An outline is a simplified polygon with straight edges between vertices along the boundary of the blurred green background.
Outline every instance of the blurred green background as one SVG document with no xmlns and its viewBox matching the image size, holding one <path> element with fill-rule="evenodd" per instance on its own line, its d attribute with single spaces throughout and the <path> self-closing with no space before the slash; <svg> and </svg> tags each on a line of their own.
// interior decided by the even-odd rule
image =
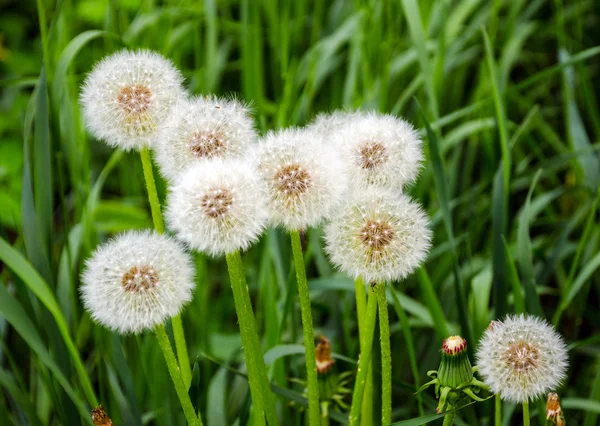
<svg viewBox="0 0 600 426">
<path fill-rule="evenodd" d="M 452 332 L 467 338 L 471 351 L 490 320 L 514 312 L 529 312 L 552 320 L 569 344 L 571 363 L 567 382 L 560 390 L 568 424 L 598 425 L 600 410 L 600 223 L 598 216 L 600 152 L 600 4 L 597 0 L 327 1 L 316 0 L 174 1 L 0 1 L 0 425 L 91 425 L 90 407 L 75 370 L 67 336 L 71 337 L 96 393 L 116 425 L 182 425 L 183 417 L 153 336 L 117 336 L 91 323 L 76 294 L 83 261 L 101 240 L 126 229 L 152 227 L 139 157 L 111 150 L 87 135 L 77 102 L 81 80 L 97 60 L 119 48 L 151 48 L 172 59 L 185 75 L 189 90 L 196 94 L 236 95 L 251 103 L 259 131 L 305 123 L 321 111 L 362 108 L 400 115 L 422 130 L 427 159 L 419 180 L 409 192 L 426 207 L 436 235 L 427 263 L 413 276 L 390 289 L 395 421 L 433 412 L 437 403 L 430 392 L 419 399 L 412 392 L 438 364 L 441 340 Z M 236 373 L 243 355 L 224 261 L 197 256 L 198 284 L 195 299 L 183 315 L 190 355 L 196 361 L 193 395 L 209 426 L 246 424 L 249 406 L 245 379 Z M 271 372 L 283 425 L 303 425 L 303 386 L 289 379 L 304 377 L 300 318 L 286 235 L 271 229 L 244 257 L 263 345 L 273 363 Z M 316 332 L 328 336 L 337 355 L 337 372 L 354 370 L 358 349 L 353 282 L 335 273 L 323 253 L 319 228 L 306 233 L 308 267 Z M 455 424 L 490 425 L 491 402 L 462 411 Z M 518 424 L 518 407 L 505 403 L 505 424 Z M 544 402 L 533 405 L 534 424 L 544 424 Z M 407 322 L 400 322 L 398 303 L 408 312 Z M 379 403 L 376 378 L 374 397 L 375 414 Z M 162 198 L 166 186 L 157 175 Z"/>
</svg>

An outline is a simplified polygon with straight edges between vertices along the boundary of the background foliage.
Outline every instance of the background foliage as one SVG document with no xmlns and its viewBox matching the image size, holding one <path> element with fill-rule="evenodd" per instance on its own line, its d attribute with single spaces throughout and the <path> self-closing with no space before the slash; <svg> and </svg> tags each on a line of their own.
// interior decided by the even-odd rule
<svg viewBox="0 0 600 426">
<path fill-rule="evenodd" d="M 600 227 L 598 219 L 600 112 L 598 105 L 600 3 L 594 0 L 396 1 L 194 1 L 70 0 L 2 1 L 0 17 L 0 226 L 0 425 L 91 425 L 87 395 L 76 370 L 79 357 L 97 395 L 116 425 L 184 424 L 156 342 L 151 335 L 120 337 L 94 325 L 82 310 L 77 291 L 83 261 L 100 241 L 122 230 L 152 226 L 138 156 L 114 152 L 87 136 L 77 103 L 79 85 L 95 61 L 121 47 L 150 47 L 172 59 L 183 72 L 192 93 L 235 94 L 252 103 L 259 131 L 307 122 L 320 111 L 361 107 L 399 114 L 423 129 L 427 160 L 418 183 L 409 190 L 428 209 L 435 233 L 434 247 L 424 268 L 390 290 L 395 420 L 405 419 L 433 411 L 436 401 L 427 393 L 420 401 L 412 394 L 429 369 L 437 368 L 441 339 L 451 333 L 462 333 L 472 350 L 489 321 L 510 312 L 528 311 L 552 320 L 569 343 L 571 362 L 568 381 L 560 391 L 569 424 L 597 425 L 600 411 Z M 197 256 L 198 289 L 183 318 L 191 357 L 196 360 L 193 392 L 210 426 L 243 423 L 249 413 L 245 379 L 231 371 L 242 367 L 239 335 L 224 262 Z M 270 230 L 244 258 L 257 316 L 285 424 L 302 424 L 302 387 L 288 379 L 303 378 L 302 336 L 288 241 L 279 231 Z M 308 267 L 316 330 L 331 339 L 339 371 L 353 370 L 358 347 L 352 282 L 334 272 L 322 253 L 319 229 L 306 233 Z M 492 407 L 488 402 L 463 410 L 456 424 L 489 424 Z M 398 321 L 397 302 L 409 313 L 407 323 Z M 507 425 L 517 407 L 505 405 Z"/>
</svg>

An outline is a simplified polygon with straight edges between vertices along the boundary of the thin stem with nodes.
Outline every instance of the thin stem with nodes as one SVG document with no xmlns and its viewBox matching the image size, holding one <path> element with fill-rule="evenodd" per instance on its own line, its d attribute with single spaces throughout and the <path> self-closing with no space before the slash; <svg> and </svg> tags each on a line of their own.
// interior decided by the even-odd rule
<svg viewBox="0 0 600 426">
<path fill-rule="evenodd" d="M 352 401 L 349 417 L 349 426 L 357 426 L 360 417 L 362 401 L 368 372 L 371 361 L 374 332 L 377 316 L 377 304 L 376 287 L 385 285 L 379 282 L 370 288 L 366 311 L 364 326 L 364 340 L 361 341 L 361 351 L 358 366 L 358 370 L 353 392 Z"/>
<path fill-rule="evenodd" d="M 301 309 L 305 351 L 305 358 L 307 374 L 307 380 L 309 411 L 309 424 L 317 426 L 320 422 L 319 395 L 314 338 L 314 333 L 309 290 L 307 280 L 301 240 L 300 234 L 298 230 L 290 232 L 293 256 L 294 260 L 297 280 L 297 284 Z"/>
<path fill-rule="evenodd" d="M 165 230 L 160 204 L 153 173 L 152 164 L 148 147 L 144 147 L 140 152 L 144 175 L 154 226 L 157 233 L 164 234 Z M 192 375 L 183 327 L 180 315 L 176 315 L 172 320 L 172 324 L 179 365 L 184 383 L 188 388 L 191 383 L 191 379 Z"/>
</svg>

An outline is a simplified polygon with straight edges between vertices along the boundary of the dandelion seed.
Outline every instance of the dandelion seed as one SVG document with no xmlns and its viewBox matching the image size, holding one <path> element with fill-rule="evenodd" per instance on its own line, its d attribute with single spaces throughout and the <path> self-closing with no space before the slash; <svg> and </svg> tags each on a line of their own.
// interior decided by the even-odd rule
<svg viewBox="0 0 600 426">
<path fill-rule="evenodd" d="M 567 366 L 567 352 L 565 344 L 561 336 L 547 323 L 543 320 L 533 316 L 520 315 L 509 316 L 502 322 L 496 321 L 486 331 L 480 342 L 480 346 L 477 355 L 479 370 L 485 382 L 494 393 L 500 394 L 501 398 L 512 402 L 525 403 L 533 400 L 545 393 L 558 387 L 564 378 Z"/>
<path fill-rule="evenodd" d="M 251 165 L 245 161 L 234 159 L 214 159 L 201 161 L 193 165 L 180 175 L 170 191 L 166 215 L 170 228 L 176 232 L 178 237 L 192 248 L 215 256 L 227 254 L 239 250 L 245 250 L 258 239 L 264 229 L 268 215 L 266 209 L 266 192 L 265 185 Z"/>
<path fill-rule="evenodd" d="M 148 231 L 131 231 L 121 235 L 99 247 L 88 260 L 82 278 L 83 284 L 80 290 L 85 308 L 90 312 L 92 319 L 112 330 L 122 333 L 132 332 L 137 333 L 150 329 L 179 313 L 184 304 L 191 300 L 194 287 L 194 270 L 190 257 L 179 244 L 169 237 Z"/>
<path fill-rule="evenodd" d="M 369 191 L 363 190 L 356 197 L 347 202 L 325 228 L 326 249 L 333 263 L 353 278 L 361 277 L 367 282 L 376 282 L 398 280 L 406 277 L 424 261 L 431 241 L 431 233 L 428 227 L 428 219 L 418 204 L 412 201 L 407 196 L 382 189 L 373 188 Z"/>
<path fill-rule="evenodd" d="M 171 62 L 155 52 L 144 50 L 133 51 L 123 50 L 105 58 L 96 65 L 85 81 L 81 96 L 84 116 L 89 130 L 98 138 L 103 140 L 111 146 L 126 150 L 139 149 L 152 144 L 160 127 L 165 121 L 176 102 L 185 96 L 180 73 Z"/>
<path fill-rule="evenodd" d="M 339 157 L 333 149 L 323 144 L 321 135 L 310 131 L 294 129 L 287 129 L 281 131 L 268 133 L 258 146 L 255 160 L 258 169 L 267 186 L 269 200 L 268 205 L 271 223 L 282 226 L 289 230 L 303 229 L 316 225 L 331 214 L 339 206 L 345 195 L 347 182 Z"/>
<path fill-rule="evenodd" d="M 249 146 L 253 145 L 257 137 L 253 122 L 247 106 L 235 99 L 222 99 L 214 97 L 199 97 L 179 102 L 174 108 L 168 120 L 162 128 L 158 137 L 155 149 L 157 162 L 163 175 L 170 180 L 175 179 L 184 169 L 197 162 L 205 159 L 218 158 L 239 158 L 246 154 Z"/>
</svg>

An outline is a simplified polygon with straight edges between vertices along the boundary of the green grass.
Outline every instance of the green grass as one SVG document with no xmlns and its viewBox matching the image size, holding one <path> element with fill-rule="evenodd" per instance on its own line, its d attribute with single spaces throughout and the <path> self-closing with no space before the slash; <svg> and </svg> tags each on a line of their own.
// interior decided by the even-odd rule
<svg viewBox="0 0 600 426">
<path fill-rule="evenodd" d="M 420 127 L 428 160 L 410 194 L 423 204 L 432 220 L 434 246 L 424 267 L 389 291 L 392 364 L 392 422 L 433 414 L 437 403 L 430 392 L 412 394 L 439 362 L 441 339 L 454 332 L 467 337 L 471 352 L 491 319 L 512 312 L 535 312 L 554 322 L 571 347 L 569 377 L 560 391 L 568 424 L 596 425 L 600 417 L 600 231 L 598 186 L 600 179 L 600 44 L 596 35 L 600 17 L 598 1 L 390 1 L 175 1 L 171 2 L 42 0 L 11 3 L 0 14 L 0 291 L 0 425 L 91 425 L 90 406 L 101 402 L 116 425 L 184 425 L 184 417 L 154 335 L 117 336 L 95 325 L 83 310 L 77 291 L 83 263 L 98 243 L 123 230 L 153 226 L 139 156 L 112 150 L 87 135 L 78 104 L 80 83 L 95 61 L 119 48 L 152 48 L 171 58 L 184 73 L 188 88 L 195 94 L 232 94 L 251 102 L 259 131 L 305 123 L 321 111 L 360 107 L 398 114 Z M 209 426 L 224 426 L 252 419 L 241 341 L 225 261 L 197 256 L 198 289 L 182 316 L 192 370 L 192 398 Z M 306 379 L 300 310 L 288 234 L 270 229 L 256 246 L 243 255 L 255 313 L 282 424 L 302 426 L 308 409 L 303 386 L 290 379 Z M 355 310 L 354 283 L 334 271 L 324 256 L 319 228 L 307 232 L 305 256 L 315 332 L 331 339 L 338 373 L 355 369 L 360 345 Z M 493 423 L 493 402 L 485 402 L 457 411 L 456 425 Z M 377 420 L 381 411 L 380 354 L 374 351 L 373 411 Z M 521 412 L 505 405 L 504 423 L 520 422 Z M 543 424 L 539 403 L 531 404 L 532 424 Z M 332 407 L 332 424 L 344 423 L 348 413 Z M 164 201 L 166 184 L 156 173 L 159 200 Z"/>
</svg>

